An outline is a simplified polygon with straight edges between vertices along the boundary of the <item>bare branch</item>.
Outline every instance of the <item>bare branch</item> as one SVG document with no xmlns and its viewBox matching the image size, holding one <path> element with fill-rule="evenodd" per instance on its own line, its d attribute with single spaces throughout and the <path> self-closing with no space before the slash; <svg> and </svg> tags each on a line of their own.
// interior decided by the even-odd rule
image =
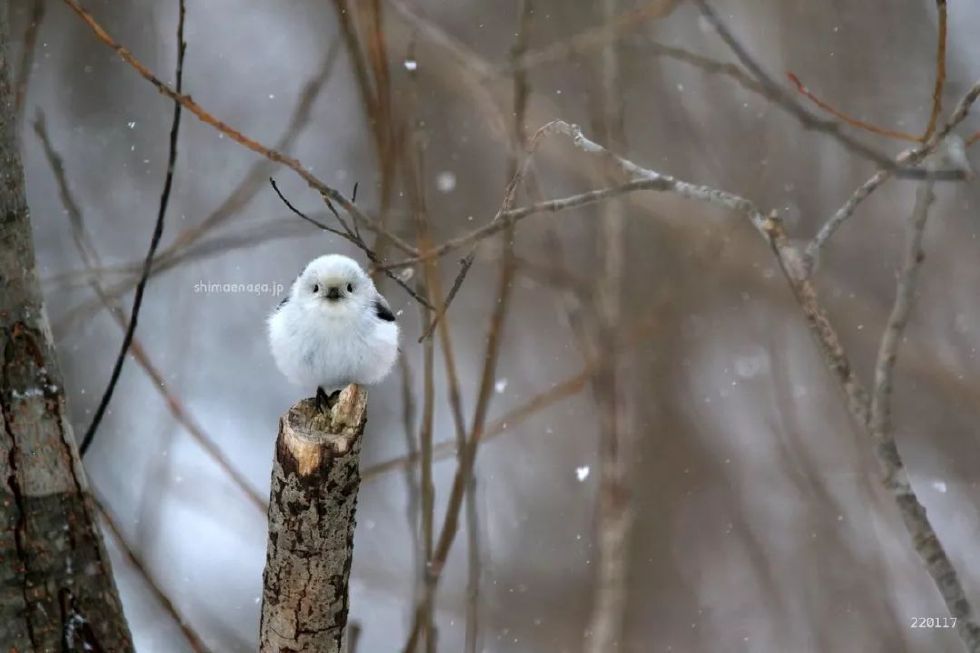
<svg viewBox="0 0 980 653">
<path fill-rule="evenodd" d="M 166 172 L 155 225 L 139 282 L 136 287 L 129 323 L 113 367 L 108 384 L 103 394 L 90 424 L 81 441 L 79 448 L 80 455 L 84 456 L 90 447 L 116 387 L 138 323 L 138 318 L 155 253 L 163 233 L 165 216 L 167 211 L 173 180 L 182 110 L 181 104 L 175 101 L 169 140 L 169 148 Z M 182 90 L 183 66 L 186 49 L 184 38 L 184 28 L 186 12 L 184 0 L 179 0 L 177 36 L 176 94 Z"/>
<path fill-rule="evenodd" d="M 422 595 L 417 614 L 420 630 L 420 634 L 424 634 L 427 653 L 435 653 L 437 635 L 434 624 L 434 612 L 435 588 L 430 581 L 434 547 L 435 527 L 435 490 L 433 478 L 433 465 L 432 452 L 434 433 L 435 392 L 434 387 L 434 342 L 430 339 L 423 344 L 423 393 L 422 412 L 419 436 L 421 459 L 421 528 L 425 566 L 421 571 Z M 427 309 L 422 309 L 422 325 L 431 323 L 432 315 Z"/>
<path fill-rule="evenodd" d="M 853 215 L 858 206 L 871 194 L 891 177 L 891 173 L 885 170 L 879 170 L 855 190 L 845 203 L 824 223 L 811 241 L 807 244 L 804 254 L 808 269 L 812 269 L 821 249 L 827 241 L 840 226 Z"/>
<path fill-rule="evenodd" d="M 549 389 L 533 396 L 522 404 L 486 425 L 481 436 L 483 442 L 505 434 L 513 433 L 519 423 L 558 402 L 580 392 L 594 375 L 597 368 L 596 360 L 588 360 L 584 368 L 579 372 L 556 383 Z M 410 454 L 375 465 L 363 471 L 363 482 L 369 482 L 395 470 L 402 469 L 419 463 L 419 454 Z M 624 352 L 641 343 L 648 337 L 652 325 L 656 323 L 654 316 L 657 311 L 652 311 L 651 315 L 644 316 L 631 329 L 621 346 Z M 445 440 L 433 446 L 433 460 L 443 460 L 459 454 L 455 440 Z"/>
<path fill-rule="evenodd" d="M 585 650 L 591 653 L 605 653 L 618 647 L 623 637 L 629 569 L 629 547 L 632 535 L 633 509 L 629 480 L 630 457 L 633 447 L 633 436 L 629 424 L 624 387 L 624 366 L 617 355 L 620 336 L 624 266 L 626 254 L 625 215 L 619 198 L 613 198 L 603 204 L 597 227 L 596 253 L 600 268 L 595 276 L 592 296 L 597 328 L 591 331 L 592 350 L 598 353 L 599 364 L 591 380 L 598 421 L 598 448 L 599 473 L 595 513 L 595 541 L 597 560 L 592 608 L 585 634 Z M 598 115 L 596 121 L 606 142 L 618 149 L 626 148 L 619 56 L 615 43 L 610 43 L 602 50 Z M 615 179 L 623 162 L 607 155 L 599 164 L 608 179 Z M 608 22 L 617 10 L 618 0 L 602 0 L 603 19 Z"/>
<path fill-rule="evenodd" d="M 174 90 L 159 79 L 127 49 L 114 40 L 96 20 L 74 0 L 64 0 L 82 19 L 90 28 L 98 39 L 111 48 L 144 78 L 156 87 L 159 92 L 180 104 L 203 122 L 213 127 L 248 149 L 270 160 L 284 165 L 292 170 L 326 198 L 342 206 L 347 213 L 377 235 L 383 236 L 400 249 L 409 254 L 415 254 L 414 248 L 399 237 L 386 229 L 375 220 L 361 211 L 342 194 L 324 183 L 314 175 L 297 160 L 286 155 L 279 151 L 267 147 L 241 133 L 215 117 L 198 104 L 189 96 Z"/>
<path fill-rule="evenodd" d="M 435 491 L 432 453 L 435 423 L 435 371 L 434 342 L 430 338 L 423 344 L 422 414 L 419 429 L 419 448 L 421 456 L 420 482 L 422 547 L 425 565 L 419 570 L 414 617 L 416 626 L 405 649 L 412 650 L 423 641 L 425 653 L 436 653 L 438 634 L 434 618 L 436 586 L 432 581 L 431 567 L 434 551 L 435 529 Z M 417 117 L 418 95 L 418 75 L 412 72 L 409 84 L 407 120 L 411 126 L 408 130 L 408 146 L 403 150 L 402 167 L 414 220 L 418 249 L 430 248 L 432 236 L 424 184 L 423 125 Z M 420 308 L 420 324 L 423 331 L 429 330 L 434 315 L 443 308 L 434 292 L 436 272 L 434 262 L 428 261 L 423 267 L 423 275 L 418 284 L 436 305 L 436 309 Z"/>
<path fill-rule="evenodd" d="M 788 240 L 781 221 L 776 215 L 765 216 L 748 200 L 717 189 L 681 182 L 644 168 L 611 152 L 583 136 L 580 129 L 564 123 L 552 123 L 547 127 L 570 136 L 579 149 L 605 157 L 631 176 L 662 180 L 668 190 L 683 196 L 732 209 L 746 215 L 771 247 L 818 344 L 828 367 L 836 376 L 845 394 L 849 411 L 858 425 L 871 436 L 869 394 L 856 375 L 837 334 L 818 298 L 815 288 L 800 263 L 803 256 Z M 952 615 L 964 621 L 957 629 L 971 651 L 980 651 L 980 628 L 972 621 L 972 607 L 964 594 L 955 570 L 943 551 L 935 532 L 907 479 L 896 477 L 885 480 L 902 514 L 906 527 L 916 543 L 916 549 L 929 570 Z M 915 156 L 931 150 L 963 119 L 980 92 L 979 83 L 967 93 L 945 126 L 936 132 L 930 142 L 913 151 Z M 893 446 L 876 447 L 876 454 L 885 469 L 903 469 L 897 448 Z"/>
<path fill-rule="evenodd" d="M 266 159 L 258 159 L 220 205 L 199 223 L 185 228 L 175 235 L 172 243 L 158 252 L 151 269 L 151 276 L 169 270 L 194 257 L 189 250 L 204 236 L 236 215 L 253 199 L 273 170 L 274 164 Z M 330 78 L 339 49 L 334 41 L 330 47 L 319 70 L 306 84 L 300 94 L 287 126 L 275 145 L 276 150 L 289 150 L 309 122 L 315 100 Z M 57 333 L 93 314 L 100 306 L 99 299 L 84 302 L 68 311 L 53 329 Z M 106 287 L 107 294 L 114 299 L 134 288 L 138 281 L 142 267 L 140 263 L 128 265 L 130 277 Z M 221 249 L 214 249 L 222 240 L 216 238 L 210 245 L 201 247 L 200 252 L 216 253 Z M 247 238 L 243 235 L 239 243 L 246 244 Z M 256 231 L 253 238 L 263 238 Z"/>
<path fill-rule="evenodd" d="M 456 249 L 471 245 L 496 234 L 503 230 L 509 225 L 531 216 L 547 213 L 555 213 L 592 204 L 613 197 L 641 190 L 667 190 L 663 179 L 639 179 L 616 186 L 589 191 L 571 196 L 539 202 L 526 206 L 498 212 L 486 225 L 461 236 L 447 240 L 432 249 L 414 257 L 410 257 L 387 264 L 386 268 L 393 269 L 411 266 L 426 260 L 443 256 Z"/>
<path fill-rule="evenodd" d="M 43 115 L 39 113 L 34 127 L 56 180 L 63 205 L 69 220 L 73 239 L 87 271 L 92 273 L 89 280 L 90 287 L 109 312 L 124 334 L 127 330 L 126 315 L 116 300 L 108 295 L 96 270 L 100 260 L 100 256 L 90 235 L 85 228 L 82 213 L 70 190 L 61 158 L 52 145 L 46 131 Z M 254 507 L 264 514 L 266 509 L 264 501 L 250 485 L 244 475 L 234 468 L 218 446 L 189 413 L 181 400 L 168 389 L 168 384 L 164 376 L 150 358 L 138 338 L 134 336 L 128 352 L 143 369 L 177 423 L 181 425 L 223 471 Z"/>
<path fill-rule="evenodd" d="M 805 129 L 816 131 L 829 135 L 854 154 L 873 162 L 879 167 L 903 178 L 946 180 L 962 180 L 965 174 L 960 170 L 938 170 L 934 171 L 901 166 L 887 156 L 873 149 L 843 131 L 840 122 L 822 119 L 812 114 L 799 104 L 789 92 L 773 80 L 752 57 L 719 17 L 706 0 L 693 0 L 707 21 L 712 25 L 740 62 L 760 83 L 765 90 L 769 99 L 795 117 Z"/>
<path fill-rule="evenodd" d="M 610 45 L 627 34 L 646 26 L 649 22 L 658 20 L 667 16 L 680 4 L 680 0 L 654 0 L 634 9 L 607 18 L 603 24 L 589 28 L 571 37 L 541 48 L 523 53 L 495 72 L 500 75 L 507 75 L 545 64 L 563 60 L 572 56 Z"/>
<path fill-rule="evenodd" d="M 274 179 L 270 178 L 270 183 L 281 201 L 297 216 L 320 229 L 324 230 L 339 236 L 350 242 L 363 251 L 369 260 L 375 265 L 375 269 L 379 270 L 409 294 L 418 303 L 428 308 L 432 308 L 430 303 L 397 275 L 383 265 L 375 251 L 365 242 L 356 229 L 356 222 L 354 228 L 347 224 L 334 209 L 332 204 L 327 199 L 327 205 L 332 211 L 335 217 L 342 226 L 344 230 L 339 230 L 309 216 L 298 209 L 283 195 Z"/>
<path fill-rule="evenodd" d="M 102 518 L 103 522 L 108 528 L 128 562 L 140 575 L 154 596 L 171 618 L 179 627 L 193 653 L 208 653 L 210 650 L 188 622 L 179 612 L 169 597 L 164 593 L 143 562 L 132 550 L 115 521 L 106 508 L 104 500 L 93 495 L 93 501 Z"/>
<path fill-rule="evenodd" d="M 942 95 L 944 88 L 946 76 L 947 15 L 947 0 L 935 0 L 937 8 L 938 33 L 937 44 L 935 81 L 932 96 L 932 108 L 925 132 L 921 138 L 923 142 L 928 141 L 934 132 L 942 109 Z"/>
<path fill-rule="evenodd" d="M 926 181 L 917 189 L 915 206 L 908 227 L 907 243 L 893 307 L 881 340 L 875 370 L 875 377 L 870 409 L 870 426 L 877 439 L 891 438 L 891 400 L 894 371 L 898 348 L 910 315 L 919 271 L 924 255 L 922 244 L 929 208 L 934 199 L 932 185 Z"/>
<path fill-rule="evenodd" d="M 976 623 L 971 606 L 956 571 L 912 487 L 892 433 L 891 418 L 891 401 L 894 371 L 898 351 L 911 311 L 918 273 L 924 258 L 922 245 L 929 208 L 933 200 L 932 183 L 923 183 L 918 189 L 913 213 L 909 222 L 906 248 L 893 306 L 881 340 L 877 358 L 869 421 L 869 429 L 876 442 L 876 450 L 883 481 L 894 497 L 916 550 L 922 559 L 945 602 L 950 615 L 956 618 L 956 629 L 970 652 L 980 651 L 980 626 Z"/>
<path fill-rule="evenodd" d="M 895 442 L 891 437 L 881 437 L 872 426 L 871 405 L 867 392 L 857 378 L 835 331 L 818 301 L 812 285 L 809 280 L 795 272 L 788 256 L 792 249 L 778 220 L 772 218 L 769 223 L 770 240 L 792 289 L 824 354 L 828 366 L 837 376 L 848 399 L 848 407 L 855 421 L 874 440 L 876 456 L 886 488 L 891 492 L 916 550 L 930 574 L 951 615 L 957 619 L 956 628 L 967 649 L 974 653 L 980 650 L 980 627 L 974 622 L 972 606 L 966 596 L 958 576 L 910 483 Z M 920 194 L 913 224 L 924 223 L 930 193 Z M 894 363 L 884 363 L 881 356 L 894 355 L 894 347 L 883 341 L 878 367 L 888 379 L 891 373 L 887 368 Z M 921 234 L 916 235 L 913 228 L 908 252 L 915 250 L 914 259 L 918 259 Z M 901 325 L 907 318 L 907 307 L 899 306 L 891 318 Z M 876 373 L 876 393 L 880 394 L 890 381 L 882 382 L 881 375 Z M 910 284 L 900 284 L 899 296 L 904 303 L 909 297 L 903 288 Z"/>
<path fill-rule="evenodd" d="M 894 175 L 894 171 L 881 169 L 854 191 L 845 204 L 832 215 L 821 227 L 810 243 L 807 244 L 804 254 L 804 262 L 810 269 L 821 249 L 837 229 L 852 216 L 858 205 Z M 928 141 L 899 155 L 895 161 L 900 165 L 918 164 L 939 147 L 959 124 L 967 117 L 971 108 L 980 95 L 980 80 L 972 86 L 958 103 L 949 119 Z M 971 143 L 969 138 L 963 147 L 968 147 Z M 964 171 L 964 175 L 970 175 L 969 171 Z"/>
<path fill-rule="evenodd" d="M 557 383 L 548 390 L 534 396 L 524 403 L 487 425 L 481 438 L 485 442 L 505 434 L 511 434 L 517 432 L 514 427 L 522 421 L 562 400 L 577 394 L 585 387 L 594 372 L 594 368 L 590 367 Z M 393 471 L 411 468 L 420 463 L 420 456 L 417 452 L 411 453 L 372 466 L 362 471 L 362 481 L 366 483 L 380 478 Z M 433 445 L 432 453 L 433 461 L 444 460 L 459 455 L 462 450 L 455 439 L 447 439 Z"/>
<path fill-rule="evenodd" d="M 666 45 L 655 41 L 645 40 L 636 48 L 642 52 L 660 56 L 693 66 L 708 74 L 718 75 L 730 78 L 745 89 L 763 97 L 768 97 L 762 85 L 737 64 L 718 60 L 681 48 Z"/>
<path fill-rule="evenodd" d="M 414 568 L 418 573 L 420 579 L 424 561 L 423 554 L 421 550 L 420 525 L 421 506 L 420 491 L 420 485 L 415 470 L 415 466 L 406 465 L 402 468 L 405 472 L 406 492 L 406 509 L 407 523 L 412 536 L 412 545 Z M 407 455 L 417 461 L 419 457 L 419 450 L 415 439 L 416 429 L 415 423 L 416 417 L 415 399 L 412 386 L 413 377 L 411 368 L 405 355 L 400 355 L 398 359 L 402 392 L 402 417 Z"/>
<path fill-rule="evenodd" d="M 500 261 L 497 290 L 489 325 L 483 365 L 471 429 L 468 438 L 458 431 L 458 464 L 437 545 L 429 558 L 426 573 L 426 596 L 416 606 L 412 627 L 405 649 L 406 653 L 414 651 L 424 624 L 429 632 L 427 641 L 431 644 L 431 611 L 435 592 L 458 529 L 459 514 L 466 498 L 470 555 L 466 636 L 466 652 L 474 653 L 477 647 L 476 608 L 479 570 L 474 548 L 478 543 L 475 508 L 475 462 L 480 439 L 485 427 L 501 348 L 503 328 L 510 304 L 516 267 L 513 245 L 513 230 L 509 227 L 503 234 L 503 254 Z M 522 72 L 514 77 L 514 140 L 520 147 L 525 144 L 526 138 L 524 122 L 529 94 L 527 78 Z M 522 0 L 512 55 L 519 56 L 526 49 L 533 10 L 531 0 Z M 473 262 L 475 254 L 475 245 L 468 254 L 445 302 L 434 315 L 434 321 L 423 333 L 423 339 L 432 332 L 439 320 L 443 317 Z M 518 185 L 526 172 L 530 153 L 520 162 L 516 156 L 511 159 L 512 177 L 505 192 L 501 210 L 510 209 L 515 201 Z M 427 277 L 435 277 L 435 270 L 430 260 L 426 263 Z M 449 329 L 443 324 L 443 339 L 448 343 Z"/>
<path fill-rule="evenodd" d="M 878 135 L 898 140 L 918 143 L 926 139 L 916 135 L 901 131 L 884 128 L 848 115 L 816 96 L 794 73 L 788 72 L 787 77 L 799 93 L 828 113 L 847 125 Z"/>
</svg>

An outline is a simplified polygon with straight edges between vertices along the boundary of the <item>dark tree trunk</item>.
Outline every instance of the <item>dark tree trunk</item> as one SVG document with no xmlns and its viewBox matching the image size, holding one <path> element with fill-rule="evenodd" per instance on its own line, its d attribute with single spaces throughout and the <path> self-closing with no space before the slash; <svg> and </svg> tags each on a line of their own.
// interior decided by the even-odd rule
<svg viewBox="0 0 980 653">
<path fill-rule="evenodd" d="M 22 167 L 15 137 L 15 95 L 10 83 L 6 7 L 0 13 L 0 413 L 3 427 L 0 431 L 0 651 L 26 653 L 87 650 L 121 652 L 134 650 L 111 573 L 67 414 L 63 387 L 37 279 Z"/>
</svg>

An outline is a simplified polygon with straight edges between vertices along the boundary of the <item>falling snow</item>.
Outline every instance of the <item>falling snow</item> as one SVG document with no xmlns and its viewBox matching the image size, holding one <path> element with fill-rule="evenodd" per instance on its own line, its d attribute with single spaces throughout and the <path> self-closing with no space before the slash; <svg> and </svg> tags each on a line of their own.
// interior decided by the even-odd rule
<svg viewBox="0 0 980 653">
<path fill-rule="evenodd" d="M 438 174 L 436 178 L 436 185 L 438 190 L 443 193 L 447 193 L 451 192 L 455 189 L 457 180 L 455 174 L 450 171 L 443 171 Z"/>
</svg>

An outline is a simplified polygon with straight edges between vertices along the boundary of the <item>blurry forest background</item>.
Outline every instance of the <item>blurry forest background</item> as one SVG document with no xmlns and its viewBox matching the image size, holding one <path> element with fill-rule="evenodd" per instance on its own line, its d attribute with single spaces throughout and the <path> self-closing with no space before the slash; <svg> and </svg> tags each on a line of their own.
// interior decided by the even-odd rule
<svg viewBox="0 0 980 653">
<path fill-rule="evenodd" d="M 472 497 L 477 529 L 460 527 L 435 597 L 439 650 L 463 651 L 468 624 L 481 652 L 579 651 L 596 602 L 602 392 L 581 375 L 591 360 L 579 328 L 608 300 L 590 298 L 610 263 L 596 248 L 610 210 L 623 216 L 622 297 L 614 322 L 625 334 L 618 376 L 632 527 L 626 543 L 622 652 L 957 651 L 956 631 L 910 629 L 912 617 L 948 614 L 877 475 L 870 443 L 854 424 L 769 248 L 743 216 L 660 192 L 634 192 L 619 201 L 526 218 L 514 229 L 514 276 L 487 398 L 488 423 L 532 403 L 480 445 Z M 437 243 L 489 222 L 501 205 L 519 142 L 553 119 L 581 125 L 586 135 L 648 168 L 736 193 L 780 214 L 790 234 L 808 238 L 877 168 L 825 134 L 808 130 L 769 99 L 670 48 L 728 63 L 734 56 L 692 3 L 614 2 L 439 2 L 424 0 L 341 1 L 188 1 L 184 90 L 211 113 L 260 143 L 277 146 L 345 195 L 358 183 L 357 206 L 415 244 L 420 206 Z M 357 248 L 292 216 L 268 184 L 270 174 L 297 208 L 330 221 L 320 196 L 288 169 L 274 166 L 185 112 L 158 274 L 150 279 L 131 358 L 84 466 L 115 529 L 106 535 L 128 619 L 140 652 L 194 650 L 174 614 L 212 651 L 254 651 L 266 541 L 265 500 L 277 418 L 307 389 L 292 388 L 275 369 L 265 341 L 265 317 L 282 298 L 271 292 L 204 292 L 201 284 L 289 284 L 311 257 L 337 250 L 369 263 Z M 10 2 L 13 62 L 29 72 L 20 131 L 38 260 L 77 435 L 84 433 L 104 388 L 124 330 L 92 288 L 107 289 L 126 313 L 154 223 L 165 169 L 172 104 L 106 47 L 64 3 L 50 0 Z M 978 410 L 980 406 L 978 193 L 974 182 L 937 184 L 918 294 L 896 371 L 895 434 L 913 483 L 972 600 L 980 600 Z M 865 121 L 919 134 L 930 116 L 938 25 L 936 3 L 732 0 L 716 8 L 753 56 L 782 84 L 790 70 L 821 98 Z M 378 277 L 404 330 L 404 368 L 371 392 L 352 576 L 351 619 L 360 626 L 359 651 L 400 651 L 412 626 L 428 494 L 405 466 L 369 471 L 416 449 L 426 434 L 426 346 L 417 343 L 425 318 L 406 291 Z M 827 245 L 815 275 L 816 286 L 861 376 L 868 380 L 892 299 L 916 183 L 893 179 L 868 199 Z M 467 424 L 477 403 L 501 265 L 511 254 L 496 237 L 485 240 L 447 316 Z M 178 2 L 86 0 L 85 8 L 165 82 L 173 84 Z M 533 165 L 534 188 L 518 192 L 518 205 L 606 186 L 609 172 L 563 137 L 545 137 Z M 951 1 L 944 106 L 951 108 L 980 74 L 980 5 Z M 456 429 L 438 331 L 432 365 L 432 440 L 453 443 Z M 432 472 L 437 536 L 456 468 L 451 446 L 437 447 Z M 516 51 L 548 53 L 526 67 L 524 130 L 516 129 L 512 58 Z M 465 246 L 440 259 L 441 297 L 455 278 Z M 891 157 L 908 144 L 844 128 Z M 616 26 L 579 48 L 575 37 L 606 23 Z"/>
</svg>

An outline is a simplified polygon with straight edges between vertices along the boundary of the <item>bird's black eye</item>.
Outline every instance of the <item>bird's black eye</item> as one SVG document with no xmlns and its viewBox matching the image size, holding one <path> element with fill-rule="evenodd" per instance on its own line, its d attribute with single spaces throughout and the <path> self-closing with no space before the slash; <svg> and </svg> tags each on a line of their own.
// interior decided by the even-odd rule
<svg viewBox="0 0 980 653">
<path fill-rule="evenodd" d="M 318 294 L 319 288 L 318 284 L 314 284 L 312 288 L 312 291 L 315 295 L 317 292 Z"/>
<path fill-rule="evenodd" d="M 347 291 L 350 293 L 352 293 L 354 289 L 352 284 L 348 282 L 347 287 Z"/>
</svg>

